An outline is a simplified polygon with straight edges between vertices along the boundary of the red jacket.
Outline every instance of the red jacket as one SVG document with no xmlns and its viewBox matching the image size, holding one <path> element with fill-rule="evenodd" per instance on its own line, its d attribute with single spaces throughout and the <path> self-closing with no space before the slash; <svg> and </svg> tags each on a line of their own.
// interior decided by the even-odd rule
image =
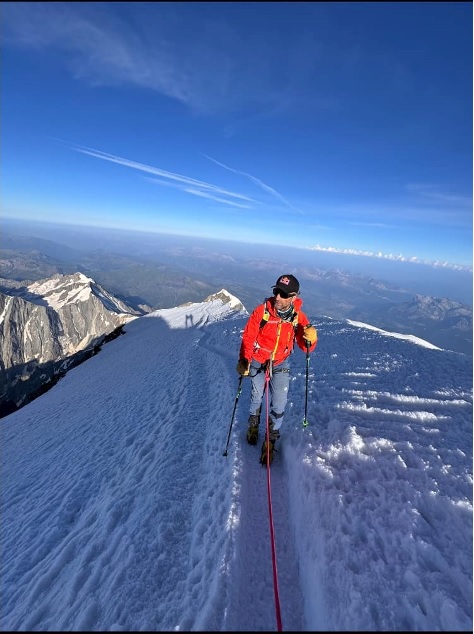
<svg viewBox="0 0 474 634">
<path fill-rule="evenodd" d="M 301 298 L 296 298 L 293 304 L 297 317 L 290 322 L 282 320 L 276 312 L 274 305 L 274 296 L 265 300 L 265 303 L 256 307 L 250 316 L 243 333 L 240 351 L 240 357 L 249 360 L 253 359 L 258 362 L 263 363 L 270 359 L 273 352 L 273 364 L 277 365 L 286 359 L 293 350 L 294 340 L 303 351 L 306 351 L 306 345 L 303 335 L 304 327 L 310 323 L 305 313 L 301 310 L 302 302 Z M 265 325 L 259 328 L 265 311 L 265 305 L 269 314 L 269 318 Z M 309 348 L 310 353 L 314 350 L 317 343 L 317 339 Z"/>
</svg>

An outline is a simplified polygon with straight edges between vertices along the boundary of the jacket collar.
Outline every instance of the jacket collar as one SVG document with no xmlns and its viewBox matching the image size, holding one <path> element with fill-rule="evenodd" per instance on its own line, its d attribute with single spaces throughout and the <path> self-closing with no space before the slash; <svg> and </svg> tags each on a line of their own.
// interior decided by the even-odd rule
<svg viewBox="0 0 474 634">
<path fill-rule="evenodd" d="M 278 317 L 278 315 L 276 311 L 274 301 L 275 303 L 275 299 L 272 295 L 271 297 L 267 298 L 266 303 L 268 309 L 270 313 L 273 317 Z M 299 312 L 303 303 L 301 298 L 297 297 L 296 297 L 293 302 L 293 307 L 294 305 L 295 312 Z"/>
</svg>

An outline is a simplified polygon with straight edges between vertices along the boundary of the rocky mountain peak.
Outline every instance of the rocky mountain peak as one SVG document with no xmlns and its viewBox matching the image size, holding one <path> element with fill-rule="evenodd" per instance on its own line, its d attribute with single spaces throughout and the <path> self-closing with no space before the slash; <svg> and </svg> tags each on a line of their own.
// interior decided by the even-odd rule
<svg viewBox="0 0 474 634">
<path fill-rule="evenodd" d="M 0 410 L 11 409 L 23 403 L 33 391 L 57 374 L 76 364 L 79 356 L 88 351 L 97 349 L 105 339 L 124 325 L 142 314 L 115 297 L 92 279 L 80 272 L 68 275 L 56 274 L 49 278 L 8 288 L 4 286 L 0 296 L 0 376 L 2 387 L 0 391 Z"/>
<path fill-rule="evenodd" d="M 221 300 L 225 304 L 230 304 L 230 307 L 237 311 L 246 311 L 244 306 L 239 299 L 234 296 L 225 289 L 224 288 L 214 294 L 209 295 L 204 301 L 209 302 L 215 300 Z"/>
</svg>

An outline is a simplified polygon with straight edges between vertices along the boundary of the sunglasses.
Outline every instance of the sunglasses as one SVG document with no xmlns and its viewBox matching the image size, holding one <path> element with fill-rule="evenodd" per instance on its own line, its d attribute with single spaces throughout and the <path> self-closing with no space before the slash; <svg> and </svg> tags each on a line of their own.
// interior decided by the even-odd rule
<svg viewBox="0 0 474 634">
<path fill-rule="evenodd" d="M 297 294 L 295 293 L 288 293 L 279 289 L 273 289 L 273 294 L 275 297 L 279 294 L 282 299 L 288 299 L 289 297 L 293 297 Z"/>
</svg>

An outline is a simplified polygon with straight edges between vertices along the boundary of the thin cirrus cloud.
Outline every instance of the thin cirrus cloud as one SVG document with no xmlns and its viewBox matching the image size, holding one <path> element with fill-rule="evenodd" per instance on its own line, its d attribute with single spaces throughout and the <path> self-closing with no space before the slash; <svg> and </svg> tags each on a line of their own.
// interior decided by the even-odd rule
<svg viewBox="0 0 474 634">
<path fill-rule="evenodd" d="M 74 77 L 95 85 L 133 84 L 150 89 L 177 100 L 198 111 L 207 112 L 208 106 L 199 79 L 207 75 L 188 71 L 200 69 L 186 67 L 186 59 L 180 50 L 174 49 L 163 33 L 157 32 L 155 38 L 151 39 L 137 26 L 133 27 L 110 12 L 106 17 L 100 6 L 94 7 L 94 3 L 21 3 L 4 3 L 3 18 L 6 33 L 5 44 L 39 50 L 44 49 L 54 49 L 62 52 L 58 58 L 73 73 Z"/>
<path fill-rule="evenodd" d="M 289 208 L 301 215 L 306 215 L 301 210 L 295 207 L 289 202 L 277 191 L 256 177 L 246 172 L 232 168 L 220 162 L 205 154 L 202 154 L 204 157 L 231 172 L 242 175 L 249 179 L 258 186 L 276 198 L 285 205 Z"/>
<path fill-rule="evenodd" d="M 171 187 L 198 196 L 203 197 L 235 207 L 246 209 L 254 209 L 253 205 L 247 204 L 243 204 L 233 201 L 224 199 L 203 191 L 184 187 L 180 184 L 169 182 L 155 178 L 145 176 L 144 179 L 153 184 L 167 187 Z"/>
<path fill-rule="evenodd" d="M 217 197 L 205 192 L 198 190 L 187 188 L 183 190 L 197 196 L 206 198 L 233 206 L 240 208 L 247 209 L 252 209 L 253 207 L 249 205 L 245 205 Z"/>
<path fill-rule="evenodd" d="M 157 179 L 146 179 L 160 185 L 164 184 L 173 186 L 187 193 L 198 196 L 213 199 L 219 202 L 242 208 L 252 208 L 252 203 L 258 204 L 258 201 L 239 193 L 230 191 L 215 185 L 186 176 L 168 171 L 152 166 L 133 161 L 94 149 L 77 146 L 72 149 L 84 154 L 137 170 L 143 172 L 149 173 L 171 181 L 171 183 Z M 233 200 L 219 197 L 223 196 L 245 202 L 240 203 Z"/>
<path fill-rule="evenodd" d="M 419 196 L 419 197 L 428 199 L 430 202 L 435 203 L 444 204 L 449 203 L 449 204 L 461 207 L 472 207 L 472 198 L 464 196 L 443 193 L 438 186 L 432 184 L 420 183 L 406 184 L 406 190 Z"/>
<path fill-rule="evenodd" d="M 369 227 L 387 229 L 393 229 L 398 228 L 398 225 L 394 224 L 375 222 L 368 222 L 370 221 L 364 222 L 359 222 L 353 221 L 348 223 L 352 226 L 354 226 Z"/>
<path fill-rule="evenodd" d="M 194 16 L 191 39 L 182 35 L 188 32 L 188 17 L 186 11 L 180 14 L 169 7 L 167 3 L 152 3 L 152 8 L 136 5 L 133 22 L 120 17 L 120 12 L 107 9 L 104 5 L 113 3 L 41 3 L 7 2 L 3 5 L 4 44 L 38 50 L 52 49 L 58 52 L 57 59 L 76 79 L 98 86 L 129 84 L 148 89 L 180 102 L 199 115 L 209 115 L 223 111 L 238 111 L 243 104 L 259 105 L 266 110 L 280 103 L 285 90 L 269 91 L 268 52 L 261 52 L 258 43 L 242 40 L 227 23 Z M 255 64 L 254 57 L 260 60 L 260 64 Z"/>
</svg>

